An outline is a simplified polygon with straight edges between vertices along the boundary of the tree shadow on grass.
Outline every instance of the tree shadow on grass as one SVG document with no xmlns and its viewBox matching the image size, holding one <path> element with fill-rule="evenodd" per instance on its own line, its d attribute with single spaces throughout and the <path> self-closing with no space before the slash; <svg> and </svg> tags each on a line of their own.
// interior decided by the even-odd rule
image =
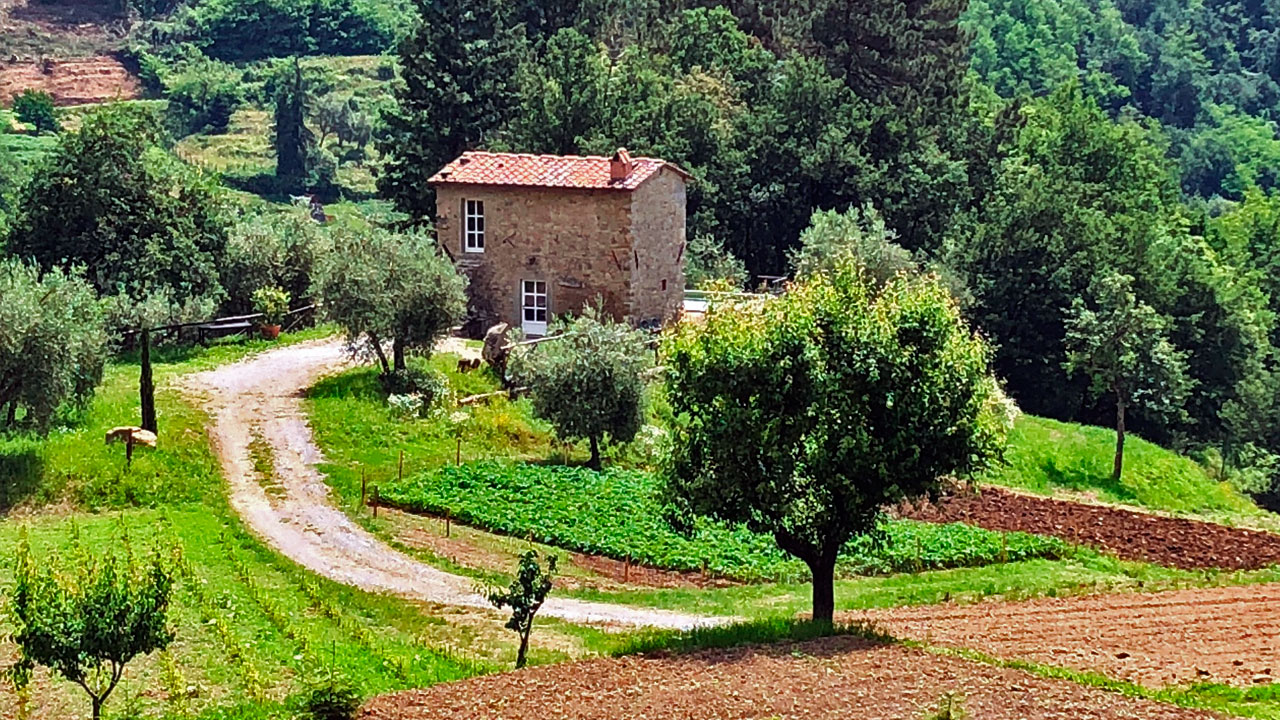
<svg viewBox="0 0 1280 720">
<path fill-rule="evenodd" d="M 1047 480 L 1053 485 L 1081 492 L 1103 492 L 1118 500 L 1135 500 L 1136 496 L 1132 490 L 1113 478 L 1109 471 L 1102 471 L 1080 460 L 1070 463 L 1060 463 L 1058 458 L 1050 457 L 1045 459 L 1041 466 Z"/>
<path fill-rule="evenodd" d="M 0 515 L 6 514 L 14 507 L 34 494 L 38 488 L 44 469 L 44 462 L 34 446 L 19 446 L 11 448 L 0 446 Z"/>
<path fill-rule="evenodd" d="M 324 398 L 369 400 L 381 403 L 386 400 L 386 392 L 379 381 L 377 368 L 365 367 L 357 370 L 346 372 L 321 379 L 305 391 L 306 397 L 313 399 Z"/>
</svg>

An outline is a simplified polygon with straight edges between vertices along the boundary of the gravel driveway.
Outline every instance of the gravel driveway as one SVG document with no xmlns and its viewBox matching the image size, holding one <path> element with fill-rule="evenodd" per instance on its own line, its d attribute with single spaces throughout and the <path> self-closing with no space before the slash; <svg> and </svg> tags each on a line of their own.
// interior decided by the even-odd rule
<svg viewBox="0 0 1280 720">
<path fill-rule="evenodd" d="M 209 434 L 229 486 L 230 502 L 249 528 L 280 553 L 326 578 L 374 592 L 384 592 L 433 603 L 489 609 L 487 601 L 473 590 L 473 580 L 431 567 L 387 546 L 329 502 L 329 490 L 316 465 L 323 461 L 300 403 L 304 393 L 319 377 L 347 366 L 349 360 L 343 344 L 335 339 L 281 348 L 190 377 L 186 384 L 203 395 L 211 420 Z M 680 629 L 715 623 L 713 618 L 553 597 L 544 606 L 541 614 L 575 622 Z M 276 476 L 268 493 L 255 470 L 249 444 L 259 435 L 270 448 Z"/>
</svg>

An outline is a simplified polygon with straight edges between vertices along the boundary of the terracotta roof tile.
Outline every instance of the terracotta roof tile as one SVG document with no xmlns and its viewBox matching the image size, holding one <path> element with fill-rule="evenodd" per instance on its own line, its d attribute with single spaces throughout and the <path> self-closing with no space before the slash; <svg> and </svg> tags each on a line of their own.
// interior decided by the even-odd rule
<svg viewBox="0 0 1280 720">
<path fill-rule="evenodd" d="M 509 185 L 535 187 L 633 190 L 665 166 L 688 178 L 688 174 L 676 166 L 663 160 L 648 158 L 631 158 L 633 170 L 621 181 L 611 181 L 610 158 L 599 156 L 570 156 L 494 153 L 473 151 L 464 153 L 430 178 L 429 184 L 454 184 Z"/>
</svg>

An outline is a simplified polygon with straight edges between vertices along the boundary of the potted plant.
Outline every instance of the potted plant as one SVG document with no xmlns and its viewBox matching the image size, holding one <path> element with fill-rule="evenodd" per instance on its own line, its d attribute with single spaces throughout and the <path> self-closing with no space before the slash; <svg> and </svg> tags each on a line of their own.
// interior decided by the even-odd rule
<svg viewBox="0 0 1280 720">
<path fill-rule="evenodd" d="M 290 294 L 277 286 L 261 287 L 252 294 L 252 301 L 255 311 L 263 316 L 260 328 L 263 338 L 270 340 L 276 340 L 280 334 L 283 317 L 288 313 L 290 301 Z"/>
</svg>

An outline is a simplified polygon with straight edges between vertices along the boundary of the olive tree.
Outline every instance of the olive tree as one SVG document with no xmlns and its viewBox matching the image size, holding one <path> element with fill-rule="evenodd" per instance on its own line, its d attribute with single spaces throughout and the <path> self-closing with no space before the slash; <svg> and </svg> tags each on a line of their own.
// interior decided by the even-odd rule
<svg viewBox="0 0 1280 720">
<path fill-rule="evenodd" d="M 0 260 L 0 366 L 0 424 L 13 427 L 21 409 L 27 423 L 39 429 L 47 428 L 55 412 L 65 405 L 82 405 L 90 398 L 102 375 L 106 354 L 106 338 L 101 307 L 93 288 L 76 273 L 67 273 L 55 268 L 42 275 L 35 265 L 14 259 Z"/>
<path fill-rule="evenodd" d="M 1168 338 L 1168 321 L 1149 306 L 1137 300 L 1133 288 L 1134 278 L 1112 273 L 1096 279 L 1090 289 L 1091 303 L 1076 299 L 1066 321 L 1067 370 L 1088 376 L 1094 396 L 1112 395 L 1115 402 L 1116 441 L 1112 478 L 1118 482 L 1122 476 L 1127 412 L 1133 406 L 1151 416 L 1175 416 L 1183 411 L 1182 406 L 1191 386 L 1185 354 L 1176 350 Z"/>
<path fill-rule="evenodd" d="M 8 605 L 14 630 L 11 636 L 20 656 L 9 672 L 18 686 L 27 684 L 36 665 L 43 665 L 81 687 L 91 699 L 93 720 L 100 718 L 102 707 L 122 678 L 125 667 L 134 658 L 168 646 L 174 636 L 166 624 L 174 576 L 170 563 L 157 551 L 143 560 L 130 553 L 127 540 L 101 557 L 91 557 L 83 549 L 62 568 L 47 554 L 34 554 L 24 536 L 18 548 L 13 584 L 9 592 Z"/>
<path fill-rule="evenodd" d="M 799 246 L 790 253 L 789 260 L 797 278 L 801 279 L 820 272 L 828 272 L 845 262 L 854 261 L 861 265 L 868 276 L 881 284 L 897 273 L 916 270 L 917 264 L 909 251 L 895 243 L 896 234 L 887 227 L 881 214 L 872 205 L 868 204 L 860 209 L 854 207 L 843 213 L 832 210 L 814 212 L 811 217 L 810 226 L 801 233 Z"/>
<path fill-rule="evenodd" d="M 561 439 L 587 439 L 590 443 L 590 467 L 600 469 L 600 442 L 606 437 L 617 442 L 630 442 L 643 423 L 644 382 L 642 374 L 648 365 L 644 334 L 626 325 L 605 320 L 599 311 L 588 307 L 580 317 L 559 322 L 553 333 L 561 337 L 518 349 L 510 361 L 510 373 L 516 384 L 528 386 L 535 415 L 551 423 Z"/>
<path fill-rule="evenodd" d="M 848 262 L 795 285 L 778 298 L 717 304 L 701 323 L 682 324 L 664 343 L 669 398 L 675 418 L 671 453 L 664 471 L 665 497 L 679 526 L 698 516 L 745 525 L 755 531 L 772 535 L 780 548 L 808 564 L 813 579 L 813 619 L 830 623 L 834 608 L 833 575 L 839 551 L 853 538 L 874 533 L 885 507 L 904 499 L 936 494 L 945 476 L 974 472 L 999 453 L 1004 429 L 995 401 L 997 387 L 988 368 L 990 348 L 967 327 L 947 290 L 933 276 L 894 276 L 880 286 Z"/>
<path fill-rule="evenodd" d="M 339 229 L 333 233 L 331 250 L 321 259 L 315 295 L 324 303 L 325 315 L 344 329 L 353 348 L 364 342 L 377 358 L 386 377 L 406 370 L 406 352 L 413 350 L 429 354 L 436 342 L 463 319 L 466 311 L 465 278 L 457 273 L 451 261 L 440 252 L 433 238 L 422 232 L 399 234 L 383 230 L 362 231 Z M 382 344 L 388 339 L 392 344 L 392 360 L 388 360 Z"/>
</svg>

